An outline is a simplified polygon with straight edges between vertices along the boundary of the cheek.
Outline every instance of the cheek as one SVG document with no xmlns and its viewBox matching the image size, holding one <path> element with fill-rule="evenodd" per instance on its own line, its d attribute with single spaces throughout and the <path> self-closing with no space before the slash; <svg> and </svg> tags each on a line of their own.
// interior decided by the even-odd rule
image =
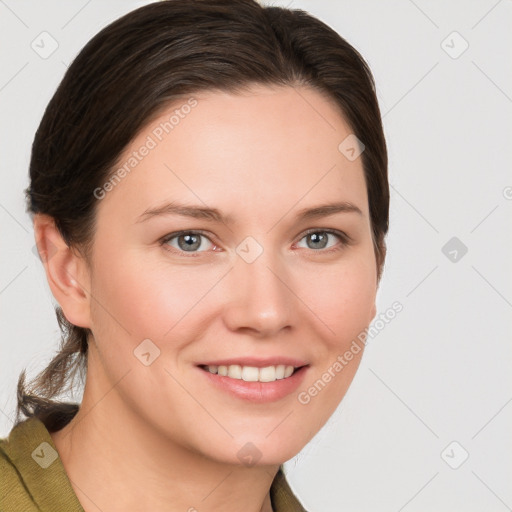
<svg viewBox="0 0 512 512">
<path fill-rule="evenodd" d="M 157 255 L 155 250 L 155 255 L 145 256 L 135 251 L 126 251 L 122 254 L 113 254 L 111 249 L 109 259 L 105 257 L 95 269 L 92 294 L 104 308 L 98 306 L 94 308 L 96 316 L 95 324 L 99 327 L 107 324 L 125 338 L 129 335 L 133 343 L 139 343 L 144 339 L 149 338 L 160 344 L 165 338 L 180 330 L 182 325 L 186 325 L 188 319 L 194 317 L 198 304 L 220 276 L 219 272 L 205 266 L 201 267 L 194 265 L 173 265 L 166 260 L 164 255 Z"/>
<path fill-rule="evenodd" d="M 299 412 L 307 416 L 312 431 L 318 431 L 333 413 L 345 395 L 353 380 L 359 366 L 364 350 L 364 339 L 361 335 L 371 321 L 376 291 L 374 270 L 361 259 L 361 262 L 331 271 L 324 271 L 316 275 L 309 288 L 303 288 L 303 299 L 318 318 L 316 330 L 318 360 L 314 370 L 298 391 L 297 398 Z"/>
<path fill-rule="evenodd" d="M 307 280 L 303 278 L 299 294 L 312 312 L 318 318 L 321 331 L 326 333 L 325 340 L 334 348 L 341 350 L 364 330 L 372 320 L 372 312 L 376 295 L 376 276 L 374 267 L 371 259 L 359 254 L 352 257 L 341 264 L 322 268 L 315 272 L 313 278 L 309 275 Z"/>
</svg>

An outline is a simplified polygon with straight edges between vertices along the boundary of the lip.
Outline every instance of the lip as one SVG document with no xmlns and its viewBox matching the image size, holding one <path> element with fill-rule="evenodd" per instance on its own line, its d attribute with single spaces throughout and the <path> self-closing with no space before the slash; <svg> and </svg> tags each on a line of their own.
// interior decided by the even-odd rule
<svg viewBox="0 0 512 512">
<path fill-rule="evenodd" d="M 302 383 L 309 368 L 309 365 L 298 368 L 290 377 L 270 382 L 248 382 L 241 379 L 235 379 L 225 376 L 220 376 L 198 366 L 197 369 L 208 381 L 212 385 L 218 389 L 240 399 L 255 403 L 265 403 L 278 401 L 292 394 Z M 258 367 L 272 366 L 274 363 L 266 363 L 262 364 L 260 359 Z M 236 361 L 246 361 L 247 357 Z M 245 363 L 246 367 L 252 364 Z M 224 366 L 224 361 L 219 363 Z M 257 366 L 253 361 L 252 366 Z"/>
<path fill-rule="evenodd" d="M 295 358 L 278 356 L 261 358 L 244 356 L 238 358 L 234 357 L 226 359 L 197 363 L 197 366 L 227 366 L 234 365 L 249 366 L 261 368 L 271 366 L 281 365 L 298 367 L 307 366 L 308 362 Z"/>
</svg>

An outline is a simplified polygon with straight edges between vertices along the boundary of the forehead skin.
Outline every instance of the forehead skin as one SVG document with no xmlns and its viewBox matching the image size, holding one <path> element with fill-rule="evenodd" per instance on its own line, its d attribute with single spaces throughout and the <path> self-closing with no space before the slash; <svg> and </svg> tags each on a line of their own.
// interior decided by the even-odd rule
<svg viewBox="0 0 512 512">
<path fill-rule="evenodd" d="M 120 157 L 115 169 L 124 167 L 127 171 L 98 204 L 99 227 L 103 217 L 108 218 L 110 227 L 117 224 L 136 229 L 147 226 L 137 224 L 138 218 L 146 209 L 176 200 L 218 208 L 234 219 L 234 226 L 245 227 L 246 235 L 283 229 L 292 220 L 294 211 L 308 206 L 334 201 L 347 200 L 355 204 L 362 210 L 366 228 L 370 230 L 367 194 L 361 158 L 350 161 L 338 150 L 338 146 L 351 132 L 335 104 L 317 91 L 307 88 L 253 86 L 250 92 L 236 94 L 214 91 L 195 94 L 175 103 L 141 131 Z M 198 102 L 191 108 L 182 108 L 191 96 Z M 181 116 L 174 116 L 172 126 L 168 120 L 175 110 L 180 110 Z M 145 146 L 151 149 L 138 151 L 138 160 L 133 154 Z"/>
</svg>

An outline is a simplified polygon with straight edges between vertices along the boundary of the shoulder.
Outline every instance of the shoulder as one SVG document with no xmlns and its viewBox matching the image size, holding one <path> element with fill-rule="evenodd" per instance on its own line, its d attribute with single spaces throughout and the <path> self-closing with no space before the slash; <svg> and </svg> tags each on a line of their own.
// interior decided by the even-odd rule
<svg viewBox="0 0 512 512">
<path fill-rule="evenodd" d="M 35 423 L 39 420 L 32 418 L 15 425 L 7 437 L 0 439 L 0 510 L 7 512 L 23 511 L 30 512 L 39 510 L 26 487 L 24 475 L 30 468 L 30 464 L 27 464 L 27 452 L 31 447 L 30 440 L 30 436 L 36 434 L 39 426 Z"/>
<path fill-rule="evenodd" d="M 84 512 L 73 490 L 51 436 L 45 425 L 39 418 L 31 417 L 15 425 L 7 438 L 0 439 L 0 512 L 39 512 L 43 510 L 51 510 L 55 512 Z"/>
</svg>

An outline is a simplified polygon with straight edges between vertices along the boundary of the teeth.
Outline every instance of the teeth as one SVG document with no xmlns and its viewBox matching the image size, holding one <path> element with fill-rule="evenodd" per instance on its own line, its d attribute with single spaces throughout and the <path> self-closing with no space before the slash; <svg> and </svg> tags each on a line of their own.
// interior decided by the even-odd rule
<svg viewBox="0 0 512 512">
<path fill-rule="evenodd" d="M 250 382 L 255 382 L 259 380 L 259 369 L 255 367 L 244 366 L 242 369 L 241 377 L 242 375 L 242 380 Z M 230 376 L 229 372 L 228 375 Z"/>
<path fill-rule="evenodd" d="M 289 377 L 293 374 L 295 367 L 290 365 L 281 365 L 264 367 L 262 368 L 236 365 L 224 366 L 210 365 L 212 366 L 206 366 L 206 370 L 212 373 L 222 376 L 227 376 L 234 379 L 243 380 L 249 382 L 271 382 Z"/>
<path fill-rule="evenodd" d="M 259 380 L 262 382 L 272 382 L 276 380 L 277 380 L 277 372 L 275 366 L 272 366 L 268 367 L 260 368 L 259 373 Z"/>
<path fill-rule="evenodd" d="M 228 368 L 228 372 L 227 376 L 231 378 L 237 379 L 241 379 L 242 377 L 242 367 L 239 365 L 230 365 Z"/>
</svg>

